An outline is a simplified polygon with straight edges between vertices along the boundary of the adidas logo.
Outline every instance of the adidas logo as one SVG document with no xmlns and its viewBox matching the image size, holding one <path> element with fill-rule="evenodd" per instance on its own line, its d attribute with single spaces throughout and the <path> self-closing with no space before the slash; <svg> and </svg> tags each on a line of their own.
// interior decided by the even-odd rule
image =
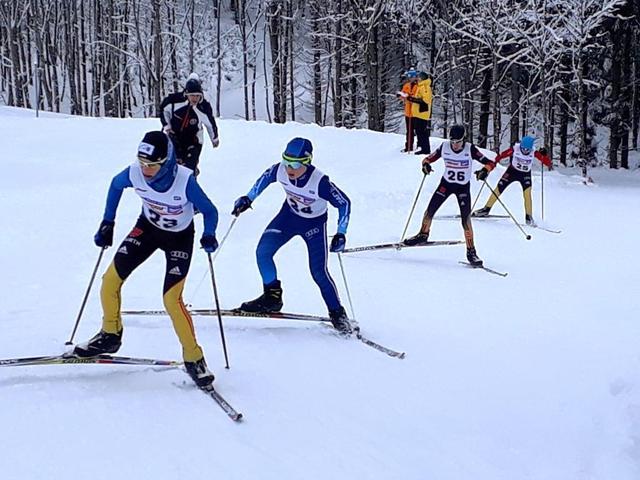
<svg viewBox="0 0 640 480">
<path fill-rule="evenodd" d="M 174 275 L 181 275 L 181 271 L 179 267 L 177 266 L 173 268 L 167 273 Z"/>
<path fill-rule="evenodd" d="M 125 255 L 129 254 L 128 253 L 128 251 L 126 247 L 127 246 L 122 246 L 118 251 L 117 253 L 121 253 Z"/>
</svg>

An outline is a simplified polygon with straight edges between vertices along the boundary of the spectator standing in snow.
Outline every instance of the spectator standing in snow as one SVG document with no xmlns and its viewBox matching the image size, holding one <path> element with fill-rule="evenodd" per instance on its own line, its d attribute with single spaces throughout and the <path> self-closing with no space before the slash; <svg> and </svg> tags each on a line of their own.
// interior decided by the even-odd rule
<svg viewBox="0 0 640 480">
<path fill-rule="evenodd" d="M 430 77 L 426 72 L 420 71 L 418 75 L 417 87 L 413 93 L 406 98 L 411 103 L 411 115 L 415 133 L 416 133 L 418 150 L 414 153 L 417 155 L 423 155 L 431 153 L 429 136 L 430 138 L 432 102 L 432 89 L 431 85 L 432 81 Z"/>
<path fill-rule="evenodd" d="M 405 80 L 400 92 L 396 95 L 403 100 L 406 131 L 406 135 L 405 146 L 402 152 L 411 152 L 413 149 L 413 142 L 415 130 L 415 126 L 412 120 L 412 104 L 408 99 L 408 97 L 413 97 L 417 91 L 418 85 L 418 72 L 412 67 L 404 73 Z"/>
</svg>

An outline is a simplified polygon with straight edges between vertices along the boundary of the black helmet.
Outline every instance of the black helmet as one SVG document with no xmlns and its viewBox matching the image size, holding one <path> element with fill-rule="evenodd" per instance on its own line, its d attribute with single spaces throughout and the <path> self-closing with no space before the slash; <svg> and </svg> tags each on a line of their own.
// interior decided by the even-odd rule
<svg viewBox="0 0 640 480">
<path fill-rule="evenodd" d="M 187 81 L 185 85 L 184 92 L 186 94 L 202 94 L 203 92 L 201 84 L 197 75 L 193 73 L 189 75 L 189 76 Z"/>
<path fill-rule="evenodd" d="M 426 72 L 422 71 L 419 71 L 417 75 L 419 80 L 424 81 L 422 80 L 426 80 L 430 77 L 429 76 Z"/>
<path fill-rule="evenodd" d="M 449 131 L 449 139 L 453 141 L 459 140 L 463 140 L 465 136 L 465 127 L 462 125 L 456 124 L 451 127 Z"/>
</svg>

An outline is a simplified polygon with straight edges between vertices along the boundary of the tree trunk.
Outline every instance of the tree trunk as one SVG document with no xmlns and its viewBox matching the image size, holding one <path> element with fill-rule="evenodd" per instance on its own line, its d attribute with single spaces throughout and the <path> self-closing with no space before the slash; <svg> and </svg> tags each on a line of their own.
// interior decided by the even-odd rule
<svg viewBox="0 0 640 480">
<path fill-rule="evenodd" d="M 486 148 L 487 144 L 490 109 L 491 90 L 492 68 L 486 68 L 482 74 L 482 80 L 479 89 L 480 90 L 479 97 L 479 129 L 477 143 L 479 147 Z M 484 48 L 481 65 L 486 66 L 491 56 L 491 52 Z"/>
<path fill-rule="evenodd" d="M 521 91 L 520 84 L 520 67 L 515 63 L 513 63 L 510 68 L 511 78 L 511 94 L 510 117 L 510 144 L 512 145 L 516 143 L 520 137 L 519 124 L 520 116 L 519 118 L 520 108 Z"/>
<path fill-rule="evenodd" d="M 342 83 L 343 81 L 343 59 L 342 52 L 343 48 L 342 35 L 342 0 L 336 0 L 336 18 L 334 22 L 335 28 L 335 45 L 334 49 L 335 53 L 334 62 L 334 88 L 333 105 L 334 123 L 336 127 L 341 127 L 344 125 L 343 112 L 343 104 L 344 104 Z"/>
<path fill-rule="evenodd" d="M 283 124 L 285 120 L 284 116 L 284 103 L 285 99 L 282 94 L 282 85 L 285 81 L 282 75 L 282 58 L 280 46 L 281 26 L 280 14 L 281 10 L 281 3 L 277 0 L 271 0 L 268 7 L 268 16 L 270 41 L 273 87 L 274 122 Z"/>
<path fill-rule="evenodd" d="M 147 108 L 147 115 L 152 114 L 161 102 L 161 93 L 163 89 L 162 84 L 162 48 L 161 25 L 161 7 L 160 0 L 153 0 L 153 30 L 152 34 L 153 42 L 153 50 L 154 68 L 151 76 L 150 77 L 149 87 L 153 92 L 153 97 L 154 107 Z M 150 95 L 147 100 L 151 100 Z"/>
</svg>

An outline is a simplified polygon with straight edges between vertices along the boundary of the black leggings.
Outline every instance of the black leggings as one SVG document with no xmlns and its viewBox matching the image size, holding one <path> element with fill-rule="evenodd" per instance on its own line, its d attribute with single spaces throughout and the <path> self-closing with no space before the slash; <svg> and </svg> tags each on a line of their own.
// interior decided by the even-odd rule
<svg viewBox="0 0 640 480">
<path fill-rule="evenodd" d="M 521 184 L 523 191 L 532 186 L 531 172 L 523 172 L 518 170 L 514 168 L 510 165 L 504 173 L 498 183 L 497 188 L 499 193 L 502 193 L 510 184 L 514 182 L 518 182 Z"/>
<path fill-rule="evenodd" d="M 470 183 L 463 184 L 451 183 L 442 178 L 440 183 L 437 189 L 433 195 L 427 207 L 426 216 L 433 218 L 436 212 L 450 195 L 455 195 L 458 202 L 463 227 L 466 228 L 467 222 L 471 212 L 470 193 Z"/>
<path fill-rule="evenodd" d="M 166 263 L 163 291 L 164 294 L 187 276 L 190 266 L 193 249 L 194 237 L 194 227 L 193 222 L 184 230 L 177 232 L 166 231 L 157 228 L 142 215 L 138 219 L 135 226 L 120 245 L 113 261 L 118 275 L 123 281 L 141 264 L 150 257 L 159 248 L 165 253 Z"/>
</svg>

